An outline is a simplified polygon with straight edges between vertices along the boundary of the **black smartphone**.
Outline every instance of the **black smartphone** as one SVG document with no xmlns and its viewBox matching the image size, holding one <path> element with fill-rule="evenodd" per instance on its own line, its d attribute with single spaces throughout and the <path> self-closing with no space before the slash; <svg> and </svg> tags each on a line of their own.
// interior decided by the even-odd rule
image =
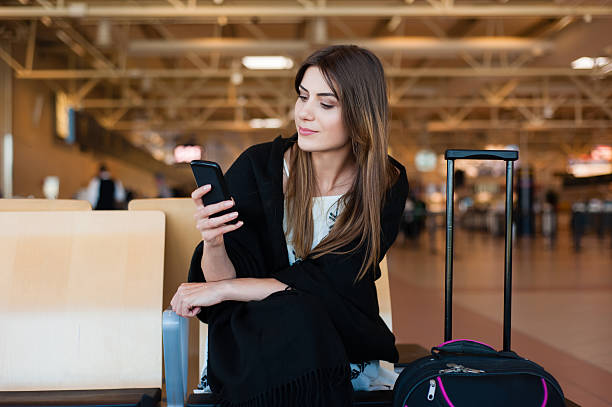
<svg viewBox="0 0 612 407">
<path fill-rule="evenodd" d="M 209 184 L 211 185 L 211 190 L 202 197 L 203 205 L 209 205 L 214 204 L 222 201 L 231 200 L 231 197 L 220 167 L 216 162 L 200 160 L 195 160 L 190 163 L 192 171 L 198 187 Z M 210 217 L 217 217 L 235 211 L 234 207 L 224 210 L 213 215 Z M 226 223 L 235 224 L 238 220 L 234 219 Z"/>
</svg>

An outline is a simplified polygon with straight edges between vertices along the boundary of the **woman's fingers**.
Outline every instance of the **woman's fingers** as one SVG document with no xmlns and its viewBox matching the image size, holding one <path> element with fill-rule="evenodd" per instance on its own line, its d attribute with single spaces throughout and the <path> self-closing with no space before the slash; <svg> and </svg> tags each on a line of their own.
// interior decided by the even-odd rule
<svg viewBox="0 0 612 407">
<path fill-rule="evenodd" d="M 207 229 L 201 232 L 202 238 L 205 242 L 209 242 L 218 237 L 226 233 L 233 231 L 237 229 L 243 225 L 243 221 L 239 221 L 235 224 L 227 225 L 212 229 Z"/>
<path fill-rule="evenodd" d="M 200 312 L 203 305 L 208 306 L 216 304 L 220 301 L 218 294 L 210 283 L 183 283 L 178 289 L 171 301 L 171 305 L 174 312 L 183 317 L 191 317 L 195 316 Z"/>
<path fill-rule="evenodd" d="M 195 307 L 193 307 L 188 311 L 186 316 L 191 317 L 193 317 L 197 315 L 201 311 L 201 307 L 197 306 Z"/>
<path fill-rule="evenodd" d="M 230 200 L 223 201 L 213 204 L 204 206 L 203 209 L 198 210 L 203 217 L 208 217 L 224 210 L 226 210 L 234 206 L 234 201 Z"/>
<path fill-rule="evenodd" d="M 194 289 L 201 288 L 205 283 L 185 283 L 180 285 L 171 301 L 171 306 L 173 311 L 178 315 L 184 317 L 191 317 L 195 315 L 195 314 L 189 312 L 194 308 L 190 303 L 189 295 Z"/>
<path fill-rule="evenodd" d="M 202 197 L 207 193 L 209 192 L 211 188 L 211 184 L 209 184 L 201 186 L 192 192 L 191 196 L 197 208 L 204 208 L 204 205 L 202 201 Z"/>
<path fill-rule="evenodd" d="M 217 228 L 234 219 L 237 218 L 238 214 L 237 212 L 231 212 L 231 213 L 216 217 L 208 218 L 204 218 L 198 221 L 196 226 L 200 229 L 212 229 Z"/>
<path fill-rule="evenodd" d="M 210 185 L 205 185 L 193 191 L 192 196 L 197 208 L 193 218 L 196 220 L 196 227 L 201 234 L 204 241 L 212 245 L 218 245 L 222 243 L 221 236 L 225 233 L 235 230 L 242 226 L 242 222 L 232 225 L 225 225 L 238 217 L 238 213 L 234 211 L 225 215 L 210 217 L 220 212 L 227 210 L 236 205 L 233 199 L 224 201 L 209 205 L 203 205 L 201 198 L 210 191 Z"/>
</svg>

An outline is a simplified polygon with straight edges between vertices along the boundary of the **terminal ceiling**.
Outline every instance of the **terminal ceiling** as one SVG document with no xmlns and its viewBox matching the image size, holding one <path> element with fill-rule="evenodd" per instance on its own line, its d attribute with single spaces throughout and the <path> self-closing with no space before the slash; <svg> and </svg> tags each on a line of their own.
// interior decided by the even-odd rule
<svg viewBox="0 0 612 407">
<path fill-rule="evenodd" d="M 102 126 L 122 134 L 151 151 L 168 149 L 183 142 L 216 143 L 238 150 L 250 143 L 293 132 L 292 109 L 296 98 L 292 83 L 296 67 L 310 52 L 327 44 L 352 43 L 368 47 L 380 57 L 386 69 L 392 114 L 392 147 L 399 156 L 412 154 L 416 148 L 479 147 L 489 144 L 529 142 L 534 150 L 579 150 L 597 142 L 612 142 L 612 64 L 585 70 L 571 69 L 571 61 L 583 56 L 612 58 L 612 1 L 428 0 L 365 1 L 301 0 L 238 1 L 184 0 L 118 1 L 19 0 L 2 2 L 0 8 L 0 57 L 14 69 L 17 78 L 43 80 L 51 89 L 67 93 L 72 104 L 94 116 Z M 260 71 L 245 69 L 240 60 L 246 55 L 284 55 L 296 63 L 290 70 Z M 253 129 L 250 119 L 280 118 L 280 129 Z"/>
</svg>

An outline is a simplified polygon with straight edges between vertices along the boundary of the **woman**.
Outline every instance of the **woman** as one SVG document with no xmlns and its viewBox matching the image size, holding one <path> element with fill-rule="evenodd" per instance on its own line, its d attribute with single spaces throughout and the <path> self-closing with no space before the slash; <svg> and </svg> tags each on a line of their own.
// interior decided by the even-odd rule
<svg viewBox="0 0 612 407">
<path fill-rule="evenodd" d="M 299 69 L 294 83 L 298 96 L 295 107 L 296 135 L 288 139 L 279 138 L 247 149 L 228 170 L 226 178 L 234 200 L 204 207 L 200 199 L 211 187 L 204 186 L 194 191 L 192 197 L 198 208 L 195 217 L 202 239 L 193 256 L 187 284 L 182 284 L 172 301 L 173 309 L 180 315 L 199 318 L 209 324 L 208 380 L 212 389 L 229 406 L 351 406 L 352 390 L 349 364 L 383 359 L 394 363 L 398 357 L 393 335 L 380 317 L 374 281 L 380 276 L 379 263 L 396 236 L 408 189 L 404 167 L 387 155 L 389 114 L 383 67 L 371 52 L 355 46 L 333 46 L 314 52 Z M 221 217 L 210 216 L 233 205 L 236 211 Z M 235 218 L 241 219 L 235 224 L 225 224 Z"/>
</svg>

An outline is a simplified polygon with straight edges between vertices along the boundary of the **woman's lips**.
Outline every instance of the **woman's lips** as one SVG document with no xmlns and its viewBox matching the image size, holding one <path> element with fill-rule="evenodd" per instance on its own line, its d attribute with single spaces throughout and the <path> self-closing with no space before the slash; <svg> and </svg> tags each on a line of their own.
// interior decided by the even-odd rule
<svg viewBox="0 0 612 407">
<path fill-rule="evenodd" d="M 316 133 L 318 132 L 307 128 L 299 127 L 299 133 L 303 135 L 311 135 Z"/>
</svg>

